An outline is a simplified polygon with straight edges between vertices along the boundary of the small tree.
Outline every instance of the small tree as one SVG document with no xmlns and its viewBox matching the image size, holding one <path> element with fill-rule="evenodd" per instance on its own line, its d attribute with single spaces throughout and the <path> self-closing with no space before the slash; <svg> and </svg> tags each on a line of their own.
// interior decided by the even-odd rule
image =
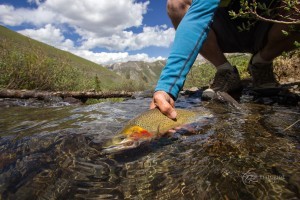
<svg viewBox="0 0 300 200">
<path fill-rule="evenodd" d="M 240 31 L 248 30 L 252 27 L 250 26 L 254 26 L 257 20 L 269 22 L 289 25 L 288 30 L 282 30 L 283 34 L 288 36 L 289 32 L 299 31 L 295 27 L 295 25 L 300 25 L 300 0 L 283 0 L 277 3 L 279 4 L 271 6 L 261 2 L 257 2 L 256 0 L 240 0 L 241 7 L 239 11 L 232 11 L 234 10 L 229 11 L 229 15 L 234 19 L 239 17 L 244 18 L 250 19 L 246 23 L 242 23 L 242 25 L 237 27 Z M 299 41 L 295 41 L 295 46 L 300 47 Z M 274 1 L 270 3 L 275 3 L 275 0 Z"/>
<path fill-rule="evenodd" d="M 96 74 L 95 79 L 95 90 L 97 91 L 101 91 L 101 81 L 100 81 L 98 76 Z"/>
<path fill-rule="evenodd" d="M 242 18 L 255 19 L 268 22 L 285 24 L 292 25 L 299 25 L 300 23 L 300 4 L 299 0 L 282 0 L 280 4 L 281 5 L 273 6 L 268 6 L 264 3 L 258 2 L 255 0 L 240 0 L 241 9 L 237 12 L 233 11 L 229 11 L 229 13 L 233 18 L 242 17 Z"/>
</svg>

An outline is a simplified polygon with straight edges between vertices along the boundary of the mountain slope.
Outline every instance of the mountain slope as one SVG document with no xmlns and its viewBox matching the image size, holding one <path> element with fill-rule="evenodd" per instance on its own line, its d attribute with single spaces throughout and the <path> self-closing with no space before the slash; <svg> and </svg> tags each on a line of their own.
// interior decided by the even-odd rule
<svg viewBox="0 0 300 200">
<path fill-rule="evenodd" d="M 139 82 L 148 85 L 152 86 L 156 84 L 156 83 L 165 64 L 165 61 L 161 60 L 161 61 L 152 62 L 152 63 L 140 61 L 131 61 L 123 63 L 116 63 L 109 66 L 108 65 L 108 69 L 109 69 L 124 77 L 124 78 Z"/>
<path fill-rule="evenodd" d="M 60 50 L 51 46 L 37 41 L 10 30 L 0 25 L 0 58 L 2 61 L 0 64 L 0 87 L 14 88 L 19 87 L 16 89 L 36 89 L 39 83 L 31 84 L 31 85 L 27 83 L 34 81 L 32 77 L 37 77 L 43 74 L 46 74 L 39 79 L 44 80 L 46 76 L 56 78 L 64 73 L 64 77 L 60 79 L 59 83 L 50 82 L 53 85 L 57 84 L 58 88 L 47 86 L 49 87 L 38 87 L 38 89 L 53 89 L 51 90 L 59 89 L 60 84 L 64 84 L 65 79 L 72 79 L 72 83 L 68 85 L 77 84 L 75 80 L 82 81 L 81 87 L 67 88 L 65 89 L 94 89 L 101 86 L 101 89 L 110 89 L 116 87 L 120 87 L 120 85 L 124 80 L 120 76 L 104 67 L 65 51 Z M 17 80 L 26 77 L 32 80 Z M 15 82 L 20 82 L 20 85 L 14 84 L 13 79 L 16 79 Z M 25 76 L 21 77 L 20 74 Z M 7 77 L 13 75 L 13 77 Z"/>
</svg>

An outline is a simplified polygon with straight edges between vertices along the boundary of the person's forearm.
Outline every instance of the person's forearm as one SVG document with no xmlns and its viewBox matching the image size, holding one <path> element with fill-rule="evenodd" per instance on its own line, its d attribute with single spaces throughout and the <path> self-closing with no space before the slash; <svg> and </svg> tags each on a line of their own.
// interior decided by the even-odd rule
<svg viewBox="0 0 300 200">
<path fill-rule="evenodd" d="M 184 17 L 180 23 L 177 29 L 174 42 L 172 47 L 171 52 L 168 58 L 167 63 L 162 72 L 159 80 L 156 87 L 155 91 L 164 91 L 170 94 L 175 99 L 177 99 L 179 91 L 181 90 L 184 84 L 186 77 L 198 54 L 207 36 L 209 30 L 209 26 L 212 20 L 214 13 L 218 6 L 221 0 L 193 0 L 192 4 Z"/>
</svg>

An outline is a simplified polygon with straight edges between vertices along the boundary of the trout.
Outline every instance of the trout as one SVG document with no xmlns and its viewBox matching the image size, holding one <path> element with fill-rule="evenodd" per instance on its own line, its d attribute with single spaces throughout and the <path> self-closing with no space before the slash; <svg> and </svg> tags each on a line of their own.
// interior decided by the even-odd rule
<svg viewBox="0 0 300 200">
<path fill-rule="evenodd" d="M 198 122 L 201 123 L 201 121 L 212 117 L 211 113 L 204 111 L 193 111 L 182 109 L 176 109 L 177 115 L 177 119 L 173 120 L 164 115 L 156 108 L 156 109 L 149 110 L 144 112 L 135 118 L 129 121 L 125 126 L 112 140 L 111 142 L 107 144 L 103 151 L 104 152 L 108 153 L 130 149 L 134 148 L 138 146 L 143 143 L 162 137 L 169 133 L 175 132 L 175 129 L 185 127 L 185 125 Z"/>
</svg>

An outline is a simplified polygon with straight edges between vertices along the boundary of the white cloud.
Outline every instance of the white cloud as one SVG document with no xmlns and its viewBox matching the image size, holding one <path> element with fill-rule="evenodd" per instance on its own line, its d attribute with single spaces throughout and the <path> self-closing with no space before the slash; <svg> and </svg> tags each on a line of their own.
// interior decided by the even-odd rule
<svg viewBox="0 0 300 200">
<path fill-rule="evenodd" d="M 58 18 L 57 14 L 53 13 L 52 11 L 48 10 L 41 6 L 36 9 L 20 8 L 17 9 L 12 6 L 8 5 L 0 5 L 0 22 L 5 25 L 16 26 L 27 23 L 32 24 L 38 26 L 45 25 L 45 24 L 57 22 L 57 18 Z"/>
<path fill-rule="evenodd" d="M 112 36 L 108 37 L 97 37 L 91 33 L 87 38 L 85 42 L 84 40 L 82 47 L 87 49 L 91 49 L 98 46 L 104 47 L 110 50 L 116 50 L 120 51 L 127 50 L 137 50 L 145 48 L 150 46 L 165 47 L 169 47 L 169 46 L 173 40 L 176 31 L 172 28 L 166 28 L 163 24 L 162 26 L 148 27 L 143 27 L 143 32 L 136 34 L 131 31 L 123 31 L 117 34 L 113 34 Z"/>
<path fill-rule="evenodd" d="M 93 33 L 100 37 L 103 36 L 107 36 L 131 27 L 137 27 L 142 25 L 143 16 L 146 12 L 149 1 L 138 3 L 133 0 L 84 0 L 86 1 L 78 0 L 48 0 L 43 2 L 38 0 L 29 0 L 29 3 L 36 3 L 39 7 L 35 9 L 23 8 L 14 8 L 13 6 L 5 5 L 0 5 L 0 18 L 1 22 L 7 25 L 19 25 L 23 23 L 29 23 L 38 26 L 42 26 L 46 24 L 62 24 L 66 23 L 75 28 L 80 28 Z"/>
<path fill-rule="evenodd" d="M 19 31 L 19 33 L 20 33 L 27 36 L 50 45 L 57 47 L 63 47 L 64 42 L 70 43 L 70 40 L 66 41 L 65 38 L 60 29 L 56 28 L 53 25 L 49 24 L 48 24 L 44 27 L 39 29 L 27 29 Z"/>
<path fill-rule="evenodd" d="M 20 25 L 23 21 L 22 17 L 19 16 L 15 11 L 14 7 L 9 5 L 0 5 L 0 22 L 3 24 L 13 26 Z"/>
<path fill-rule="evenodd" d="M 33 4 L 39 5 L 44 1 L 42 0 L 27 0 L 28 3 Z"/>
<path fill-rule="evenodd" d="M 49 24 L 44 27 L 36 30 L 32 29 L 26 29 L 18 32 L 24 35 L 29 36 L 34 39 L 38 40 L 61 49 L 69 51 L 74 54 L 99 64 L 104 64 L 102 65 L 111 64 L 116 62 L 139 61 L 143 61 L 152 62 L 156 60 L 161 60 L 166 58 L 160 57 L 150 57 L 146 54 L 143 53 L 139 54 L 131 55 L 127 52 L 110 53 L 104 52 L 99 53 L 84 49 L 82 47 L 78 48 L 74 46 L 74 42 L 69 39 L 65 38 L 61 30 Z"/>
<path fill-rule="evenodd" d="M 48 8 L 56 13 L 61 13 L 61 22 L 70 24 L 83 29 L 94 33 L 98 36 L 106 36 L 123 30 L 135 26 L 141 26 L 143 18 L 143 14 L 146 13 L 146 9 L 149 1 L 142 3 L 137 3 L 133 0 L 84 0 L 86 1 L 78 0 L 49 0 L 45 2 L 44 7 Z"/>
<path fill-rule="evenodd" d="M 146 54 L 142 54 L 131 55 L 127 52 L 120 51 L 127 51 L 140 50 L 144 48 L 152 46 L 161 47 L 169 47 L 175 35 L 175 30 L 164 25 L 152 27 L 146 26 L 142 26 L 143 16 L 146 12 L 150 1 L 138 2 L 135 0 L 71 0 L 26 0 L 30 4 L 35 4 L 37 8 L 18 8 L 8 5 L 0 5 L 0 24 L 12 26 L 18 26 L 24 24 L 30 24 L 36 28 L 21 30 L 19 32 L 34 39 L 41 41 L 61 49 L 69 51 L 92 61 L 103 64 L 132 60 L 136 60 L 153 61 L 161 57 L 155 58 L 150 57 Z M 79 38 L 74 41 L 64 35 L 67 31 L 75 31 Z M 114 53 L 96 52 L 91 51 L 95 48 L 106 49 Z M 139 32 L 129 30 L 133 27 L 141 28 Z M 80 46 L 75 46 L 74 42 L 81 43 Z"/>
<path fill-rule="evenodd" d="M 95 53 L 91 51 L 85 50 L 76 50 L 72 52 L 81 57 L 85 58 L 94 62 L 100 64 L 106 65 L 118 62 L 136 61 L 140 61 L 153 62 L 157 60 L 161 60 L 166 59 L 163 57 L 150 57 L 146 54 L 142 53 L 142 54 L 129 55 L 129 53 L 127 52 L 109 53 L 103 52 L 99 53 Z"/>
</svg>

